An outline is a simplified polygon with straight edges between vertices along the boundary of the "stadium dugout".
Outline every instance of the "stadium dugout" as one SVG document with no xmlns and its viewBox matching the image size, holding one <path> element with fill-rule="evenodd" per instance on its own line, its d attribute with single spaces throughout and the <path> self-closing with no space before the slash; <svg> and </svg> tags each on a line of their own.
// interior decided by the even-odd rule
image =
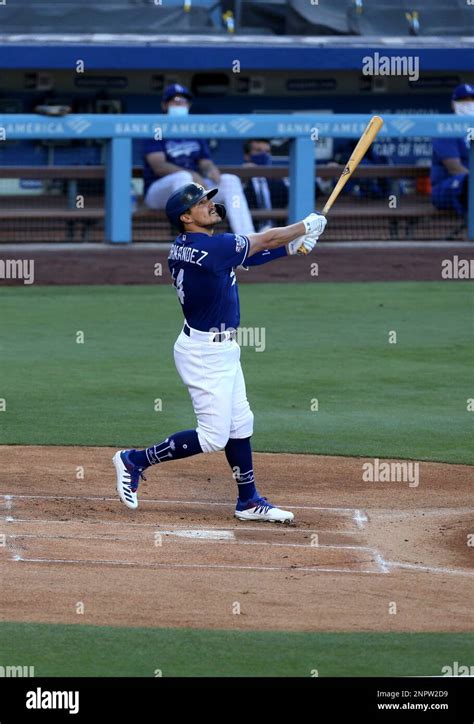
<svg viewBox="0 0 474 724">
<path fill-rule="evenodd" d="M 431 136 L 413 134 L 411 116 L 446 115 L 445 123 L 451 123 L 450 90 L 460 82 L 474 83 L 474 10 L 462 0 L 420 0 L 414 14 L 409 3 L 399 0 L 333 0 L 329 6 L 300 1 L 188 0 L 122 0 L 49 3 L 42 0 L 25 0 L 20 6 L 10 2 L 1 6 L 0 64 L 4 71 L 0 79 L 0 116 L 13 122 L 15 118 L 40 119 L 38 107 L 70 107 L 64 121 L 73 133 L 56 138 L 25 133 L 0 141 L 0 241 L 43 239 L 53 230 L 54 239 L 108 240 L 104 218 L 108 215 L 104 182 L 107 175 L 107 139 L 90 137 L 84 132 L 94 115 L 114 114 L 159 119 L 161 93 L 166 84 L 178 81 L 190 87 L 195 98 L 189 121 L 198 116 L 229 116 L 243 128 L 266 115 L 303 115 L 314 122 L 326 114 L 380 114 L 390 121 L 391 133 L 374 144 L 373 154 L 337 207 L 327 238 L 346 239 L 350 233 L 364 239 L 401 239 L 466 238 L 466 225 L 450 212 L 438 212 L 430 202 Z M 337 174 L 357 136 L 321 132 L 314 153 L 318 178 L 327 183 L 318 188 L 316 201 L 319 207 Z M 170 230 L 159 212 L 154 215 L 140 206 L 141 138 L 133 139 L 130 173 L 138 208 L 133 218 L 133 239 L 169 238 Z M 242 166 L 244 133 L 209 138 L 214 163 L 245 181 L 253 174 Z M 364 59 L 382 57 L 395 64 L 402 52 L 419 60 L 420 73 L 416 81 L 401 75 L 363 74 Z M 273 166 L 257 169 L 260 177 L 280 179 L 298 172 L 291 168 L 291 133 L 272 139 Z M 275 204 L 271 216 L 279 224 L 294 216 L 295 203 L 290 186 L 290 204 Z M 264 209 L 251 209 L 255 221 L 269 217 Z M 387 192 L 398 196 L 397 208 L 387 207 Z M 353 214 L 357 220 L 350 231 L 346 218 Z M 86 199 L 83 209 L 76 206 L 77 195 Z M 469 238 L 474 238 L 474 220 L 470 222 Z"/>
</svg>

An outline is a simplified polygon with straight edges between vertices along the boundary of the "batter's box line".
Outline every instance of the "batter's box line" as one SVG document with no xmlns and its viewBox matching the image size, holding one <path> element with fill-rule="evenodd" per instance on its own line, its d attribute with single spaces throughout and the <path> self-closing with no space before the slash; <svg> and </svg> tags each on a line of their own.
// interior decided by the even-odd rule
<svg viewBox="0 0 474 724">
<path fill-rule="evenodd" d="M 118 497 L 92 496 L 74 496 L 52 495 L 29 495 L 9 494 L 8 497 L 12 499 L 17 499 L 64 500 L 78 500 L 93 501 L 118 502 Z M 151 499 L 148 498 L 140 500 L 140 504 L 153 504 L 157 503 L 166 504 L 179 504 L 227 506 L 234 507 L 228 501 L 202 500 L 164 499 Z M 325 506 L 303 506 L 287 506 L 293 509 L 326 510 L 340 512 L 344 512 L 351 514 L 358 512 L 356 508 Z M 6 495 L 0 493 L 0 496 L 7 497 Z"/>
<path fill-rule="evenodd" d="M 371 547 L 339 544 L 320 544 L 316 545 L 301 543 L 283 543 L 268 541 L 243 541 L 232 538 L 223 538 L 219 539 L 205 536 L 199 537 L 180 535 L 178 530 L 171 533 L 164 531 L 159 532 L 163 535 L 169 535 L 179 537 L 181 543 L 186 538 L 194 544 L 199 543 L 209 544 L 214 543 L 221 545 L 245 545 L 279 547 L 295 547 L 320 550 L 319 549 L 353 550 L 372 554 L 377 561 L 382 560 L 379 551 Z M 62 535 L 27 533 L 21 533 L 17 534 L 7 534 L 7 539 L 25 539 L 30 538 L 42 540 L 100 540 L 112 542 L 121 541 L 131 543 L 138 543 L 143 542 L 139 539 L 133 539 L 125 537 L 100 535 Z M 185 533 L 192 529 L 180 529 Z M 380 569 L 384 567 L 384 563 L 380 563 Z M 220 529 L 222 533 L 226 529 Z"/>
<path fill-rule="evenodd" d="M 13 499 L 67 500 L 101 501 L 108 502 L 119 502 L 118 497 L 92 496 L 85 496 L 41 495 L 33 495 L 9 493 L 0 493 L 0 497 L 13 501 Z M 325 510 L 339 512 L 361 517 L 363 523 L 368 520 L 366 511 L 356 508 L 328 506 L 285 506 L 294 509 Z M 214 501 L 197 501 L 154 499 L 140 498 L 140 504 L 161 503 L 178 503 L 189 504 L 225 506 L 232 507 L 232 504 L 227 501 L 218 502 Z M 417 514 L 443 515 L 468 513 L 472 513 L 472 506 L 464 506 L 453 508 L 423 508 L 418 510 Z M 391 509 L 386 511 L 391 514 L 402 514 L 408 512 L 403 509 Z"/>
<path fill-rule="evenodd" d="M 8 513 L 12 513 L 13 501 L 13 496 L 8 494 L 3 496 L 5 503 L 5 508 Z M 17 547 L 13 541 L 8 545 L 8 538 L 11 537 L 7 535 L 6 545 L 8 549 L 12 554 L 12 556 L 16 556 L 19 552 Z M 1 516 L 6 522 L 10 522 L 14 520 L 12 515 Z"/>
<path fill-rule="evenodd" d="M 350 515 L 358 528 L 363 528 L 368 519 L 367 514 L 363 511 L 356 508 L 335 507 L 327 506 L 304 506 L 284 506 L 292 510 L 305 510 L 326 511 Z M 89 496 L 71 496 L 49 495 L 11 495 L 12 498 L 25 499 L 56 500 L 77 500 L 92 501 L 117 502 L 117 497 Z M 226 501 L 215 501 L 163 499 L 141 499 L 140 504 L 169 504 L 219 506 L 232 507 L 234 506 Z"/>
<path fill-rule="evenodd" d="M 4 506 L 3 506 L 6 511 L 8 515 L 5 517 L 10 517 L 11 511 L 12 513 L 13 501 L 13 497 L 15 497 L 11 494 L 6 494 L 1 496 L 4 498 Z"/>
<path fill-rule="evenodd" d="M 267 571 L 308 572 L 367 574 L 386 574 L 391 572 L 393 568 L 403 568 L 420 572 L 448 575 L 474 576 L 474 572 L 467 570 L 436 567 L 392 561 L 386 561 L 377 553 L 376 560 L 379 570 L 351 569 L 303 567 L 296 566 L 292 567 L 276 566 L 271 567 L 259 566 L 242 566 L 226 564 L 194 564 L 158 563 L 141 563 L 110 560 L 67 559 L 25 558 L 17 554 L 13 557 L 14 562 L 57 564 L 88 565 L 106 565 L 142 568 L 193 568 Z"/>
<path fill-rule="evenodd" d="M 166 528 L 205 530 L 207 529 L 222 530 L 233 530 L 242 532 L 249 531 L 277 531 L 282 533 L 289 532 L 293 532 L 324 535 L 360 535 L 362 526 L 358 526 L 358 530 L 336 529 L 315 529 L 303 527 L 299 527 L 298 522 L 285 526 L 268 523 L 263 527 L 251 526 L 244 524 L 240 526 L 237 525 L 233 527 L 205 525 L 201 526 L 179 526 L 172 524 L 166 524 Z M 17 518 L 13 516 L 0 516 L 0 521 L 2 520 L 8 523 L 29 523 L 50 524 L 99 525 L 139 527 L 151 527 L 160 532 L 160 526 L 165 524 L 155 523 L 146 523 L 142 522 L 130 523 L 120 520 L 113 521 L 109 520 L 96 519 L 92 521 L 88 520 L 82 520 L 77 518 L 68 520 L 30 518 Z"/>
<path fill-rule="evenodd" d="M 20 550 L 16 544 L 14 539 L 13 541 L 10 536 L 7 535 L 6 540 L 6 547 L 7 549 L 10 553 L 13 560 L 17 560 L 20 556 Z"/>
<path fill-rule="evenodd" d="M 166 528 L 175 528 L 178 530 L 214 530 L 218 531 L 233 530 L 240 532 L 252 531 L 277 532 L 282 534 L 290 532 L 306 533 L 308 534 L 315 533 L 321 535 L 359 535 L 361 531 L 315 529 L 298 527 L 298 524 L 283 527 L 279 525 L 267 523 L 263 526 L 250 526 L 245 523 L 233 526 L 234 527 L 205 525 L 199 526 L 187 526 L 167 524 Z M 89 525 L 93 526 L 100 525 L 125 527 L 126 526 L 133 528 L 149 527 L 153 528 L 158 532 L 164 532 L 160 529 L 161 523 L 144 523 L 142 522 L 130 523 L 120 520 L 104 520 L 98 519 L 91 521 L 85 521 L 77 519 L 66 520 L 50 519 L 26 518 L 16 518 L 12 516 L 5 517 L 0 516 L 0 520 L 4 520 L 10 523 L 26 523 L 76 525 Z"/>
<path fill-rule="evenodd" d="M 17 555 L 14 560 L 21 563 L 36 563 L 57 564 L 62 565 L 66 564 L 75 565 L 106 565 L 128 567 L 162 569 L 171 568 L 183 568 L 229 570 L 272 571 L 284 571 L 290 573 L 306 572 L 313 573 L 325 573 L 372 574 L 378 575 L 382 572 L 378 570 L 331 568 L 305 567 L 294 566 L 292 567 L 278 566 L 250 566 L 226 564 L 204 564 L 158 563 L 144 563 L 128 562 L 112 560 L 95 560 L 26 558 Z"/>
<path fill-rule="evenodd" d="M 456 569 L 445 567 L 426 566 L 422 564 L 413 564 L 396 561 L 387 561 L 383 560 L 383 565 L 387 567 L 388 572 L 391 572 L 394 568 L 405 569 L 419 572 L 423 572 L 437 574 L 451 575 L 474 576 L 474 571 L 466 569 Z"/>
</svg>

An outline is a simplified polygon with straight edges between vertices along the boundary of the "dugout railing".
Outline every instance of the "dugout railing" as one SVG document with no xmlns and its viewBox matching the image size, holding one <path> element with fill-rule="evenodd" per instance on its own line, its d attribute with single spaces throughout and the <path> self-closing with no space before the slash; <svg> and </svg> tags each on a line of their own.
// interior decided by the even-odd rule
<svg viewBox="0 0 474 724">
<path fill-rule="evenodd" d="M 130 182 L 132 176 L 142 172 L 132 166 L 132 139 L 189 137 L 239 139 L 261 137 L 290 139 L 289 167 L 259 168 L 258 174 L 277 178 L 285 175 L 289 177 L 289 207 L 271 210 L 275 217 L 291 222 L 301 218 L 314 209 L 315 177 L 337 178 L 341 167 L 316 165 L 315 145 L 322 137 L 358 139 L 369 119 L 369 115 L 307 115 L 191 116 L 184 120 L 172 120 L 163 116 L 129 116 L 71 115 L 59 118 L 14 114 L 0 116 L 0 143 L 18 140 L 102 139 L 106 145 L 106 164 L 101 167 L 21 166 L 0 168 L 0 178 L 54 178 L 69 179 L 66 196 L 60 208 L 41 198 L 35 199 L 35 209 L 22 209 L 22 214 L 35 218 L 52 219 L 63 212 L 70 223 L 104 220 L 104 240 L 114 243 L 129 243 L 132 239 L 132 204 Z M 474 119 L 443 115 L 413 116 L 387 116 L 379 137 L 474 137 Z M 350 208 L 342 196 L 334 208 L 334 217 L 368 215 L 387 218 L 394 229 L 399 217 L 416 219 L 427 214 L 442 217 L 444 212 L 438 212 L 427 204 L 421 205 L 416 201 L 402 207 L 389 207 L 385 199 L 364 209 L 360 205 Z M 427 176 L 429 170 L 422 167 L 378 166 L 359 167 L 358 175 L 362 177 Z M 105 197 L 92 199 L 79 208 L 75 204 L 77 182 L 78 178 L 105 179 Z M 474 183 L 469 183 L 468 239 L 474 240 Z M 245 179 L 255 174 L 252 168 L 221 166 L 221 170 L 236 173 Z M 13 220 L 20 210 L 2 208 L 0 218 Z M 265 211 L 254 210 L 254 219 L 265 216 Z M 473 148 L 471 143 L 470 158 L 471 177 L 473 172 Z M 138 216 L 146 216 L 147 210 L 139 209 Z"/>
</svg>

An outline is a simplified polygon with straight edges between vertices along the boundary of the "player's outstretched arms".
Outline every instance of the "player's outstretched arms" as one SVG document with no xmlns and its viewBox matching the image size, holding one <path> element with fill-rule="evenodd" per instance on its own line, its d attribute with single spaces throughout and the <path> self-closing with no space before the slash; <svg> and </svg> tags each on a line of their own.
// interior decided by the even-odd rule
<svg viewBox="0 0 474 724">
<path fill-rule="evenodd" d="M 295 254 L 299 246 L 304 243 L 306 237 L 311 236 L 314 242 L 313 247 L 319 237 L 323 232 L 327 222 L 325 217 L 318 213 L 312 213 L 300 222 L 283 227 L 276 227 L 263 232 L 248 235 L 250 245 L 248 257 L 267 249 L 275 249 L 286 245 L 288 254 Z M 294 245 L 290 246 L 290 242 L 295 242 L 295 239 L 299 241 L 298 247 Z"/>
</svg>

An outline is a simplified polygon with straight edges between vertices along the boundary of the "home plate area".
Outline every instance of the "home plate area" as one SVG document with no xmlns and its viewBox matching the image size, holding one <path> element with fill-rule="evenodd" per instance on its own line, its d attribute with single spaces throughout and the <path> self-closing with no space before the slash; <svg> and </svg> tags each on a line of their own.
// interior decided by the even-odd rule
<svg viewBox="0 0 474 724">
<path fill-rule="evenodd" d="M 139 509 L 131 510 L 122 505 L 115 493 L 111 448 L 60 448 L 3 446 L 0 504 L 0 575 L 2 579 L 2 610 L 5 620 L 105 625 L 254 630 L 387 631 L 464 631 L 472 629 L 472 548 L 467 543 L 472 533 L 474 467 L 425 462 L 420 465 L 423 484 L 417 487 L 361 481 L 362 458 L 255 453 L 261 492 L 274 503 L 295 512 L 293 525 L 239 521 L 234 517 L 235 489 L 224 455 L 174 463 L 152 472 L 140 487 Z M 389 615 L 387 604 L 398 601 L 397 616 Z M 242 604 L 241 616 L 232 615 L 235 600 Z M 78 617 L 77 601 L 85 604 L 84 618 Z M 85 479 L 75 476 L 80 465 Z M 32 466 L 20 464 L 27 458 Z"/>
<path fill-rule="evenodd" d="M 364 529 L 367 523 L 365 511 L 350 508 L 297 506 L 288 508 L 298 514 L 298 524 L 289 526 L 267 523 L 241 523 L 232 520 L 232 507 L 227 503 L 204 500 L 141 500 L 140 515 L 131 521 L 127 511 L 120 509 L 119 516 L 115 498 L 68 496 L 3 495 L 9 557 L 11 561 L 42 565 L 62 564 L 88 566 L 131 566 L 139 568 L 207 568 L 261 570 L 298 570 L 310 572 L 381 574 L 388 571 L 379 552 L 365 544 Z M 208 519 L 229 519 L 229 524 L 219 526 L 201 520 L 204 510 Z"/>
</svg>

